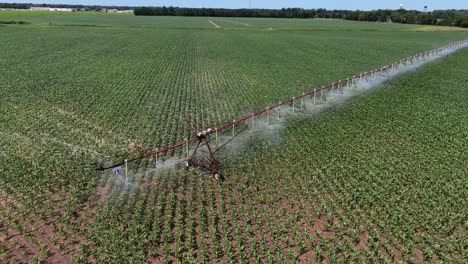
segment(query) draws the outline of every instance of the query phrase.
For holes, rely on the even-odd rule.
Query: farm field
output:
[[[463,262],[466,238],[466,151],[467,133],[466,84],[468,52],[464,50],[329,112],[288,121],[272,145],[260,138],[244,154],[225,160],[227,181],[220,185],[202,172],[181,170],[178,166],[151,172],[152,160],[131,168],[131,185],[124,184],[119,177],[95,172],[93,163],[109,154],[114,162],[139,153],[139,146],[152,149],[176,143],[189,135],[183,121],[190,117],[198,129],[219,125],[279,101],[348,76],[373,69],[405,57],[467,38],[467,32],[412,32],[413,26],[319,20],[296,21],[225,18],[228,22],[213,18],[164,18],[102,15],[45,15],[17,18],[33,24],[0,26],[2,58],[0,62],[0,247],[0,258],[12,262],[44,261],[165,262],[169,261],[192,262],[290,262],[294,261],[365,262],[428,261]],[[0,11],[0,20],[17,20],[16,16]],[[208,19],[225,28],[229,23],[235,30],[215,29]],[[256,29],[244,29],[232,20],[255,25]],[[270,25],[289,30],[259,30]],[[96,27],[82,26],[96,23]]]
[[[140,16],[135,16],[131,14],[121,14],[86,12],[75,12],[71,13],[57,12],[0,11],[0,21],[23,21],[40,25],[53,25],[58,26],[63,25],[111,27],[129,27],[176,28],[209,29],[215,27],[208,21],[211,20],[222,29],[265,30],[300,31],[423,31],[430,31],[467,32],[467,29],[452,27],[432,26],[410,25],[406,24],[378,23],[336,20],[328,19],[295,19],[269,18],[197,17],[178,17],[164,16],[160,17]]]
[[[66,25],[70,26],[74,25],[79,26],[120,27],[129,27],[133,28],[138,27],[175,28],[214,28],[210,23],[209,25],[207,18],[199,17],[187,17],[183,19],[176,17],[165,17],[161,18],[149,17],[135,16],[132,14],[117,14],[107,13],[85,12],[75,12],[71,13],[61,12],[44,12],[12,11],[0,11],[0,21],[7,21],[11,20],[20,21],[24,21],[38,25],[62,26]]]
[[[296,19],[274,18],[215,18],[210,18],[224,28],[228,28],[259,29],[286,30],[317,31],[467,31],[467,29],[451,27],[425,26],[416,25],[384,23],[349,21],[328,19]]]

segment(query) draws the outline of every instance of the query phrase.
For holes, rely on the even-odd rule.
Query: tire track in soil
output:
[[[220,29],[218,28],[222,28],[220,26],[215,23],[211,20],[208,20],[208,22],[214,26],[214,27]]]
[[[217,18],[217,19],[212,18],[214,19],[212,20],[216,20],[229,23],[241,25],[249,27],[252,27],[252,25],[245,23],[235,21],[220,19]]]

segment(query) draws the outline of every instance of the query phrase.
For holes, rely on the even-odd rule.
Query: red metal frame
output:
[[[218,181],[222,176],[220,163],[218,161],[215,156],[215,154],[210,145],[210,142],[207,137],[208,135],[208,131],[203,132],[199,133],[195,136],[198,140],[197,144],[191,156],[187,158],[186,165],[187,168],[192,167],[198,167],[206,171],[211,173]],[[208,162],[204,162],[197,159],[196,155],[197,155],[198,151],[202,146],[206,146],[208,150],[209,156]]]

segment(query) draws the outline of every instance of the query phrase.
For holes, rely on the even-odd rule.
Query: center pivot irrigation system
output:
[[[421,63],[432,57],[443,55],[451,51],[459,48],[468,45],[468,40],[462,40],[448,45],[441,48],[425,52],[406,58],[385,66],[379,69],[357,75],[307,92],[261,110],[247,115],[228,124],[215,128],[209,128],[200,132],[196,132],[191,126],[191,122],[187,122],[193,135],[193,137],[177,144],[162,149],[158,149],[138,157],[131,159],[126,159],[122,162],[107,167],[99,166],[96,170],[100,171],[111,170],[117,174],[121,172],[123,165],[125,168],[125,173],[127,177],[127,164],[151,157],[156,157],[156,165],[158,160],[158,156],[166,154],[170,151],[185,147],[186,156],[185,165],[187,169],[191,167],[198,168],[211,174],[217,180],[223,180],[223,176],[221,170],[221,164],[216,158],[215,154],[248,128],[247,121],[251,121],[253,123],[255,118],[266,114],[266,122],[269,126],[270,115],[272,114],[281,118],[281,106],[290,105],[293,113],[297,110],[305,109],[305,99],[310,99],[315,106],[316,101],[326,101],[326,96],[323,92],[335,92],[342,95],[344,87],[357,87],[357,82],[375,77],[390,78],[390,71],[398,70],[403,67],[417,63]],[[228,134],[232,131],[232,138],[219,147],[213,148],[213,139],[218,146],[218,137]],[[190,153],[190,145],[194,145],[193,151]],[[202,151],[206,155],[200,155]]]

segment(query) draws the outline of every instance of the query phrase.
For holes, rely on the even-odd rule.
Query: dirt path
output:
[[[215,23],[211,20],[208,20],[208,22],[212,24],[215,28],[222,28],[220,26]]]
[[[249,27],[253,26],[252,25],[245,23],[243,23],[235,21],[220,19],[216,19],[216,20],[230,23],[237,24]]]

